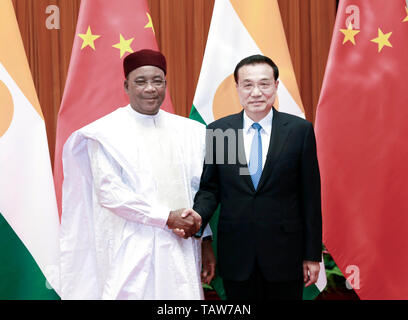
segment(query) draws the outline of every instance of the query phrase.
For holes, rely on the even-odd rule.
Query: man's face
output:
[[[236,86],[240,102],[249,117],[256,122],[257,122],[266,116],[273,106],[276,96],[279,81],[275,81],[272,67],[265,63],[259,63],[261,64],[245,65],[238,70],[238,83]]]
[[[164,72],[160,68],[153,66],[142,66],[129,73],[127,78],[124,83],[125,90],[129,97],[132,108],[141,114],[152,115],[157,114],[165,97],[166,91],[166,85]]]

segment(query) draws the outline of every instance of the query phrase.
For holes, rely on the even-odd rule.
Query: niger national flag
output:
[[[11,0],[0,0],[0,7],[0,300],[31,299],[58,299],[59,257],[58,232],[59,223],[44,119],[35,90]]]
[[[405,0],[342,0],[339,6],[328,62],[317,111],[316,128],[318,155],[322,182],[323,238],[325,245],[351,286],[362,299],[408,299],[407,247],[408,211],[408,171],[407,167],[408,151],[408,89],[406,80],[408,73],[408,8]]]
[[[58,118],[54,170],[54,178],[58,204],[61,213],[61,190],[63,178],[62,163],[62,152],[64,144],[71,133],[120,107],[129,103],[124,87],[123,59],[127,54],[143,49],[158,49],[154,33],[154,28],[146,0],[125,0],[117,1],[93,0],[91,1],[81,1],[81,5],[68,74]],[[168,93],[162,107],[166,111],[174,112]]]
[[[190,117],[205,124],[208,124],[224,116],[242,111],[236,90],[233,74],[235,67],[239,61],[248,56],[255,54],[262,54],[268,56],[278,65],[280,73],[278,92],[278,97],[273,106],[281,111],[304,118],[304,111],[296,81],[278,5],[277,0],[216,0],[215,3],[204,56],[199,79],[197,86]],[[318,283],[305,289],[304,294],[304,299],[314,299],[324,288],[326,284],[326,277],[323,263],[321,263],[321,270]],[[218,210],[210,222],[214,237],[213,248],[216,253]],[[217,277],[212,284],[221,298],[226,298],[221,279]]]

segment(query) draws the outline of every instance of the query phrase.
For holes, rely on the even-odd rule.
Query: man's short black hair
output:
[[[274,79],[275,81],[278,79],[279,75],[279,71],[277,66],[269,57],[257,54],[258,55],[253,55],[245,58],[240,61],[237,65],[234,71],[234,78],[236,83],[238,83],[238,72],[240,68],[246,65],[252,65],[265,63],[271,66],[273,70],[274,75]]]

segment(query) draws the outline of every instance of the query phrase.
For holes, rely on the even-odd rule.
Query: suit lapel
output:
[[[280,113],[273,108],[272,130],[270,140],[268,151],[264,168],[258,186],[257,190],[260,190],[263,186],[272,173],[274,166],[279,156],[286,141],[289,131],[287,125],[287,121],[284,121],[280,115]]]
[[[248,165],[246,161],[245,149],[243,141],[243,110],[234,117],[231,117],[229,121],[229,126],[235,130],[237,135],[237,160],[236,164],[237,168],[237,172],[240,173],[241,168],[244,172],[248,172]],[[253,193],[255,190],[251,178],[249,174],[239,174],[242,178],[243,183],[249,187]]]

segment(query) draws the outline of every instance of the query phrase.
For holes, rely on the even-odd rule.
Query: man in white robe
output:
[[[61,299],[203,299],[201,280],[202,256],[203,252],[203,271],[207,275],[203,281],[208,283],[214,275],[215,261],[210,242],[192,237],[186,239],[175,234],[181,231],[187,237],[193,235],[201,225],[201,218],[190,213],[186,218],[184,208],[192,208],[194,195],[198,190],[205,150],[205,127],[197,122],[159,110],[164,99],[166,66],[164,56],[157,52],[149,50],[143,50],[127,56],[124,61],[125,77],[125,89],[130,99],[130,105],[121,108],[73,133],[65,144],[63,152],[63,168],[64,172],[61,231]],[[211,230],[206,229],[203,238],[211,234]]]

